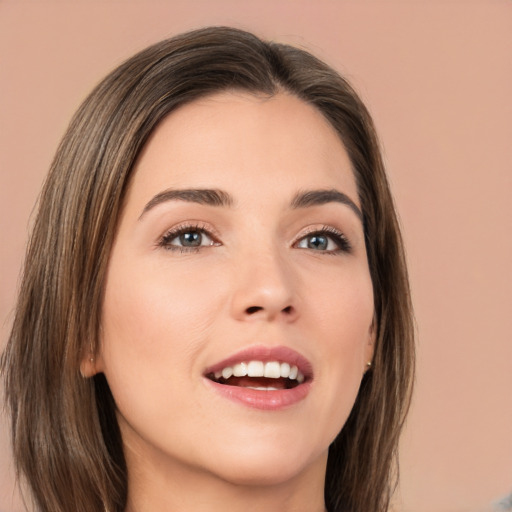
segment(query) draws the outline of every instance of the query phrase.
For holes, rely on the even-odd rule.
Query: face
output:
[[[365,367],[372,355],[373,298],[356,185],[347,154],[337,134],[317,110],[294,97],[283,94],[265,98],[242,93],[222,93],[186,105],[167,117],[155,131],[137,162],[125,202],[109,264],[103,308],[101,348],[91,372],[104,372],[118,407],[118,418],[129,462],[138,459],[158,469],[207,473],[233,483],[271,483],[284,481],[306,471],[324,471],[328,447],[343,426],[354,403]]]

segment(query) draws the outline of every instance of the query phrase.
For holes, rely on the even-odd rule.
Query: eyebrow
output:
[[[175,200],[195,203],[209,206],[222,207],[232,207],[235,203],[233,197],[225,191],[218,189],[169,189],[155,195],[145,206],[139,218],[139,220],[151,209],[162,203]],[[363,214],[359,208],[349,196],[335,189],[317,190],[299,191],[293,198],[290,204],[292,209],[301,209],[325,204],[335,202],[343,204],[349,207],[357,216],[363,222]]]
[[[139,218],[140,219],[147,211],[164,202],[176,200],[195,203],[209,206],[224,207],[233,205],[234,201],[231,195],[224,191],[216,189],[168,189],[154,196],[145,206]]]
[[[320,190],[302,191],[296,194],[292,200],[291,204],[292,208],[297,209],[304,208],[335,202],[343,204],[349,207],[357,216],[363,222],[363,215],[360,209],[350,197],[343,193],[335,189],[329,189],[327,190]]]

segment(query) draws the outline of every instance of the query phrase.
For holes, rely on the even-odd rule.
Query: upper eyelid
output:
[[[348,238],[344,231],[334,227],[330,225],[316,225],[314,226],[310,226],[302,230],[295,238],[293,244],[305,237],[317,233],[325,233],[339,236],[345,238],[348,242]]]
[[[201,231],[205,233],[213,238],[218,236],[217,231],[212,227],[208,224],[201,221],[184,221],[186,222],[179,223],[165,230],[159,238],[161,238],[176,234],[177,235],[183,232],[190,231]]]

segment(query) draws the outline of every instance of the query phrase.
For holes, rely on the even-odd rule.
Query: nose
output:
[[[232,313],[235,319],[242,321],[254,321],[259,320],[292,322],[296,320],[299,314],[299,302],[297,294],[298,281],[289,264],[276,254],[257,255],[253,254],[244,258],[238,263],[234,278],[235,279],[234,292],[232,298]]]

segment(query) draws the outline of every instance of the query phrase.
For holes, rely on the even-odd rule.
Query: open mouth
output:
[[[262,391],[271,391],[292,389],[305,382],[307,378],[304,374],[298,367],[287,362],[273,361],[265,361],[254,360],[245,362],[243,361],[230,366],[226,366],[220,369],[207,373],[206,377],[219,384],[230,386],[240,387]]]
[[[313,368],[310,362],[301,354],[289,347],[283,346],[268,346],[261,345],[249,347],[236,353],[204,370],[203,376],[210,389],[221,396],[248,407],[265,411],[277,411],[284,410],[301,402],[308,396],[312,387],[313,375]]]

